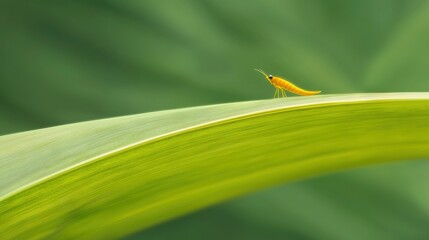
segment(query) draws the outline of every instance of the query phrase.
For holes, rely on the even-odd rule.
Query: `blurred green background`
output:
[[[0,6],[0,135],[75,122],[167,109],[231,102],[271,98],[275,90],[252,68],[259,67],[272,74],[286,77],[299,86],[313,90],[321,90],[325,94],[364,92],[396,92],[429,91],[429,2],[425,0],[324,0],[247,1],[231,0],[124,1],[42,0],[38,1],[2,0]],[[313,179],[267,190],[222,204],[130,236],[125,239],[429,239],[429,193],[427,189],[429,161],[420,161],[367,168]]]

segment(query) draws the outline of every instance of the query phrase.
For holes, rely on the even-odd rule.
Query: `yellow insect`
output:
[[[266,73],[259,69],[254,69],[264,75],[267,80],[268,80],[270,84],[274,86],[276,90],[274,96],[275,99],[277,95],[280,99],[280,91],[283,97],[287,97],[285,90],[299,95],[306,96],[319,94],[322,91],[309,91],[302,89],[298,87],[286,80],[272,75],[267,75]]]

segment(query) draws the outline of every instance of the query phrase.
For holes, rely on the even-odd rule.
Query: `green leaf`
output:
[[[403,93],[399,94],[365,94],[304,97],[226,104],[159,112],[74,124],[4,136],[0,138],[0,230],[3,239],[27,239],[36,238],[72,239],[117,238],[172,218],[228,199],[272,185],[345,169],[376,163],[408,159],[417,159],[429,156],[429,93]]]

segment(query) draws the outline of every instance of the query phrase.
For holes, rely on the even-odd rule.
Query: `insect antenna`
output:
[[[253,69],[259,72],[264,75],[267,81],[268,81],[271,85],[272,83],[269,77],[263,70],[259,69],[255,69],[257,68]]]
[[[268,78],[268,76],[263,70],[259,69],[255,69],[257,68],[253,69],[259,72],[264,75],[264,76]]]

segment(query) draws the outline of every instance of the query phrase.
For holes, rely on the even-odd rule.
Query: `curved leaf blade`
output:
[[[34,175],[2,196],[0,214],[0,230],[5,238],[109,238],[123,236],[131,232],[171,218],[242,194],[275,184],[348,168],[387,161],[422,158],[429,156],[429,124],[429,94],[372,94],[297,98],[230,104],[163,112],[83,123],[0,137],[2,166],[10,166],[5,179],[13,179],[14,175],[25,176],[33,164],[44,177]],[[48,138],[55,150],[52,158],[57,159],[58,168],[41,171],[40,167],[47,155],[37,153],[43,145],[33,141],[38,138]],[[52,137],[53,133],[70,135],[69,143],[59,143]],[[19,155],[24,147],[11,147],[21,140],[33,154]],[[101,132],[97,140],[91,139],[95,127]],[[121,144],[106,146],[106,139],[113,139]],[[100,149],[108,153],[92,152],[96,157],[87,155],[91,149]],[[182,122],[172,127],[161,120],[169,122]],[[80,149],[68,156],[71,146]],[[157,124],[165,128],[151,131]],[[23,166],[20,161],[29,161],[29,166]],[[125,142],[129,137],[131,142]]]

